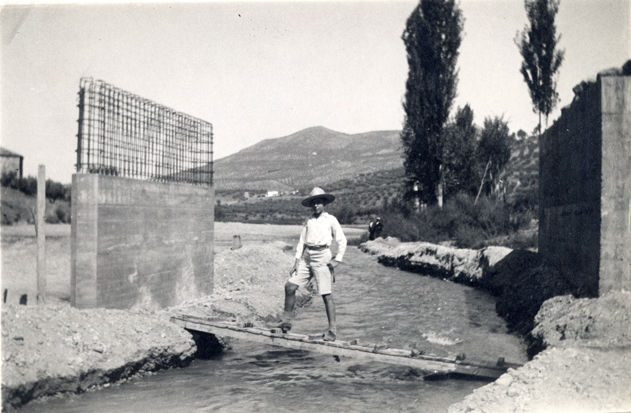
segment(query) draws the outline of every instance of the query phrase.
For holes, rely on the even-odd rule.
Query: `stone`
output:
[[[494,382],[496,383],[497,385],[508,387],[513,381],[513,377],[509,374],[504,374]]]
[[[510,387],[507,391],[507,396],[511,397],[515,397],[519,395],[519,394],[518,390],[514,387]]]

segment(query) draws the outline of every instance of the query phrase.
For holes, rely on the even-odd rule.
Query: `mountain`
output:
[[[387,199],[393,201],[404,180],[403,161],[399,131],[377,131],[358,134],[347,134],[320,127],[312,127],[285,137],[265,140],[234,154],[214,162],[214,179],[216,191],[291,191],[297,189],[309,190],[314,186],[321,186],[342,195],[354,205],[364,208],[376,207]],[[539,146],[537,136],[530,136],[513,142],[511,157],[502,176],[507,201],[536,205],[538,195],[538,180]]]
[[[336,181],[355,177],[360,174],[394,169],[402,167],[403,161],[400,145],[399,131],[378,131],[356,134],[346,134],[318,126],[309,128],[285,137],[264,140],[235,154],[214,161],[214,181],[216,190],[274,190],[285,191],[316,186],[323,186]]]

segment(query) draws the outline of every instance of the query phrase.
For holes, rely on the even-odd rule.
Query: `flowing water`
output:
[[[449,405],[459,401],[486,382],[478,380],[449,379],[445,380],[424,380],[422,372],[408,367],[369,362],[232,340],[230,349],[210,360],[196,360],[187,368],[164,371],[119,385],[80,395],[67,396],[34,402],[22,408],[21,412],[100,412],[399,412],[445,412]],[[383,266],[377,263],[375,258],[349,246],[344,264],[337,269],[334,290],[338,323],[338,340],[358,339],[365,343],[386,343],[390,348],[419,349],[431,354],[444,355],[466,354],[467,359],[495,360],[504,356],[506,361],[524,363],[526,359],[524,346],[519,339],[506,333],[505,323],[495,313],[493,297],[472,288]],[[302,311],[294,321],[293,332],[304,334],[325,333],[327,326],[323,302],[318,296],[314,303]]]

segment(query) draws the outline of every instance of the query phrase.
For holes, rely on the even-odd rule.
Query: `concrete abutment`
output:
[[[631,76],[600,74],[595,82],[581,84],[570,107],[564,109],[562,115],[542,137],[540,144],[540,191],[539,252],[546,261],[552,264],[573,287],[575,296],[596,297],[615,290],[631,290]]]
[[[176,305],[212,293],[213,289],[214,188],[179,184],[146,181],[96,174],[74,174],[73,181],[71,248],[71,304],[78,308],[106,308],[155,310]]]

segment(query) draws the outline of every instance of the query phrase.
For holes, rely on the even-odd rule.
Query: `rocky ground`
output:
[[[631,412],[631,307],[631,292],[613,292],[596,299],[575,299],[571,296],[558,296],[545,302],[536,316],[535,325],[532,335],[546,348],[523,367],[509,371],[493,383],[477,389],[461,403],[450,406],[449,413],[464,412],[495,413],[520,412]]]
[[[171,316],[184,311],[189,314],[247,322],[263,322],[273,320],[281,313],[284,296],[283,285],[293,261],[290,245],[283,242],[245,246],[234,251],[227,247],[216,248],[215,294],[179,307],[156,312],[95,309],[85,310],[73,309],[66,301],[51,305],[4,305],[2,311],[2,394],[4,411],[19,406],[35,398],[66,392],[84,392],[114,383],[121,383],[138,375],[166,368],[185,366],[192,360],[197,349],[192,335],[169,321]],[[302,296],[304,304],[311,296]]]
[[[512,251],[508,249],[458,250],[454,248],[423,243],[401,243],[394,239],[378,240],[360,245],[363,250],[378,256],[380,262],[482,288],[496,295],[498,312],[505,317],[514,331],[521,333],[530,344],[529,352],[534,358],[521,368],[511,369],[496,381],[479,389],[459,403],[450,406],[449,413],[469,412],[473,413],[538,412],[631,412],[631,298],[631,292],[623,291],[608,293],[596,299],[578,299],[563,293],[570,288],[531,251]]]
[[[185,366],[192,360],[196,347],[191,335],[170,322],[166,314],[97,309],[80,311],[64,304],[35,306],[9,305],[2,308],[2,387],[3,411],[19,406],[35,398],[66,392],[82,392],[112,383],[124,381],[137,375],[163,368]]]

